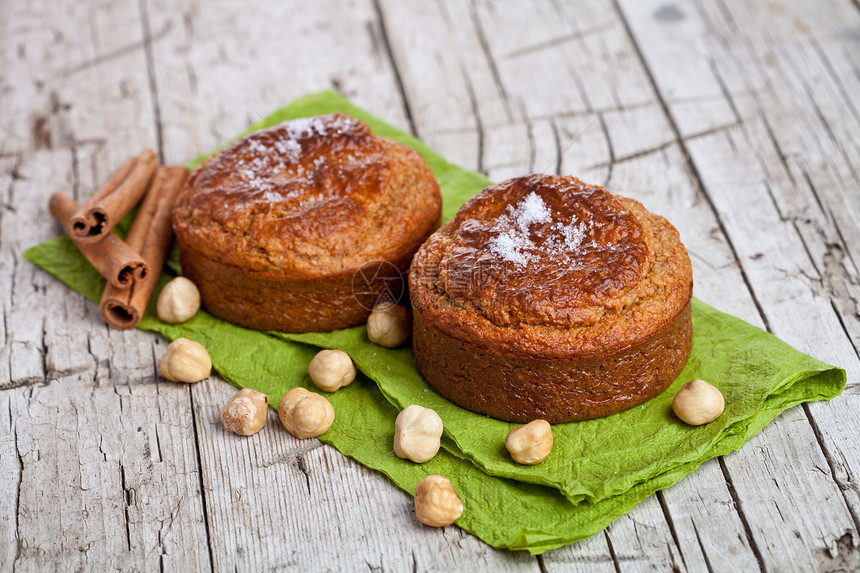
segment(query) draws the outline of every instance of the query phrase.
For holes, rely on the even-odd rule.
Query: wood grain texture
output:
[[[15,570],[410,570],[593,571],[853,570],[860,567],[860,446],[857,441],[860,389],[860,203],[858,126],[858,7],[847,0],[768,3],[606,0],[522,3],[484,0],[411,3],[383,0],[275,4],[149,0],[108,3],[3,3],[0,49],[0,305],[0,571]],[[597,536],[535,558],[493,549],[455,527],[432,530],[416,522],[410,497],[381,477],[315,440],[298,441],[282,430],[273,411],[266,429],[249,439],[228,434],[218,422],[218,411],[234,389],[216,377],[193,386],[167,383],[156,370],[166,342],[151,333],[109,331],[95,307],[21,258],[23,248],[59,234],[44,206],[57,188],[84,199],[120,162],[147,146],[157,147],[163,160],[180,163],[215,147],[277,107],[304,93],[333,88],[394,125],[414,132],[454,162],[497,180],[529,172],[567,173],[637,199],[676,224],[692,258],[698,298],[769,330],[805,352],[848,369],[849,389],[837,400],[791,409],[735,454],[706,463],[682,482],[653,496]]]
[[[645,61],[654,62],[666,58],[681,62],[682,77],[672,69],[650,66],[679,134],[697,130],[686,125],[686,112],[676,112],[675,98],[691,83],[701,90],[694,97],[721,100],[732,109],[736,121],[720,129],[688,137],[684,145],[698,177],[719,216],[753,295],[764,326],[791,344],[848,370],[849,392],[834,403],[790,411],[725,462],[764,566],[771,568],[819,568],[854,562],[857,558],[857,461],[851,420],[844,413],[857,408],[857,395],[850,389],[860,378],[856,353],[856,268],[843,256],[836,264],[834,255],[848,248],[844,239],[858,227],[853,212],[860,203],[860,189],[856,177],[835,178],[856,143],[827,127],[819,100],[826,99],[833,107],[842,104],[848,125],[857,120],[845,106],[836,75],[823,59],[804,58],[798,53],[812,51],[816,36],[830,35],[841,18],[844,26],[859,20],[856,12],[838,4],[824,9],[811,3],[749,8],[741,3],[728,2],[708,13],[692,4],[681,7],[672,19],[645,26],[647,14],[658,15],[662,5],[657,2],[621,2]],[[771,438],[759,452],[768,457],[769,480],[750,470],[755,446],[766,435]],[[830,508],[811,515],[796,502],[798,490]],[[769,528],[779,518],[794,535],[779,538]],[[837,218],[827,202],[835,197],[849,220]],[[817,472],[797,473],[797,465],[817,468]],[[726,42],[722,30],[733,29],[733,41]],[[817,97],[802,86],[813,81]],[[838,471],[829,460],[840,460]],[[695,51],[680,47],[695,43]],[[785,34],[790,25],[797,33]]]

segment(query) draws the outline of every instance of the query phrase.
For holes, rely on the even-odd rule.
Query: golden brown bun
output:
[[[415,316],[413,339],[416,362],[430,384],[451,401],[474,411],[508,421],[527,422],[540,417],[553,423],[593,418],[620,411],[653,397],[670,384],[686,363],[692,339],[690,312],[692,273],[690,261],[675,229],[664,218],[650,213],[638,202],[611,194],[572,177],[532,175],[490,186],[463,205],[455,218],[432,235],[415,255],[410,273],[410,290]]]
[[[204,307],[214,315],[249,328],[297,332],[333,330],[363,323],[383,289],[396,286],[396,281],[371,280],[379,269],[388,276],[406,271],[413,254],[439,221],[441,202],[437,181],[423,159],[411,148],[372,134],[366,124],[343,113],[289,121],[247,136],[207,160],[193,172],[174,206],[173,219],[184,273],[200,288]],[[363,276],[370,280],[371,292],[355,297],[353,279],[359,291],[368,291]]]

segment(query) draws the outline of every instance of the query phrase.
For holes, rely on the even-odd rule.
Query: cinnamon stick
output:
[[[183,186],[189,173],[184,166],[159,167],[126,237],[126,241],[131,248],[139,252],[150,268],[150,280],[135,281],[129,289],[119,289],[109,284],[104,291],[100,303],[100,310],[108,324],[118,329],[129,329],[137,326],[145,311],[173,240],[173,232],[171,220],[171,210],[177,195]]]
[[[96,242],[108,235],[114,227],[140,200],[146,191],[158,164],[156,153],[148,148],[139,157],[130,159],[117,170],[100,189],[95,192],[72,216],[70,226],[70,236],[79,244]]]
[[[79,243],[72,235],[72,240],[87,259],[100,274],[107,279],[108,284],[118,289],[128,289],[133,282],[145,279],[149,273],[149,267],[143,257],[133,250],[123,241],[113,233],[107,233],[100,242],[92,243]],[[57,192],[50,199],[49,208],[52,215],[60,224],[69,235],[70,219],[80,206],[72,197],[62,192]]]

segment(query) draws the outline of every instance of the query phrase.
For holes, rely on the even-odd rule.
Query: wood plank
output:
[[[98,6],[71,4],[60,8],[44,5],[17,6],[13,19],[3,18],[2,69],[15,72],[15,88],[5,100],[3,133],[4,167],[13,159],[15,165],[5,173],[2,231],[3,306],[5,323],[3,351],[3,402],[10,421],[3,429],[4,504],[3,538],[11,541],[0,568],[68,570],[87,568],[197,569],[209,567],[206,530],[203,521],[188,389],[177,385],[160,389],[155,379],[153,336],[145,333],[107,331],[96,307],[20,257],[23,250],[60,232],[45,208],[51,193],[61,188],[83,199],[124,159],[157,141],[136,2],[121,2]]]
[[[525,554],[512,557],[509,553],[494,550],[455,527],[434,531],[414,521],[411,498],[386,479],[313,440],[299,442],[282,429],[275,413],[270,411],[269,427],[247,440],[226,432],[218,420],[220,409],[235,389],[224,383],[206,382],[192,387],[214,568],[219,569],[256,570],[260,568],[351,569],[365,565],[374,570],[457,568],[458,563],[473,562],[504,571],[538,570],[537,560]],[[156,86],[172,85],[172,96],[159,101],[166,157],[181,161],[220,144],[263,115],[306,93],[334,87],[388,121],[408,130],[408,123],[388,56],[379,17],[371,2],[359,2],[346,6],[331,1],[297,8],[284,6],[279,28],[267,25],[281,8],[247,15],[241,26],[254,30],[254,43],[248,43],[236,32],[232,9],[219,10],[217,6],[202,11],[190,2],[177,13],[168,2],[152,2],[148,7],[151,29],[168,28],[174,32],[152,45]],[[261,69],[260,54],[276,52],[286,65]],[[250,73],[256,82],[253,94],[238,79]],[[341,18],[333,22],[329,14],[339,10]],[[223,61],[212,54],[227,54]]]
[[[27,262],[21,261],[14,278],[20,292],[13,291],[10,318],[12,344],[18,335],[17,325],[38,324],[38,361],[45,373],[39,379],[13,377],[14,385],[24,385],[4,391],[12,436],[5,443],[14,445],[15,460],[4,459],[4,471],[18,472],[18,489],[15,493],[13,567],[24,570],[52,568],[62,561],[65,567],[103,569],[118,563],[153,569],[165,564],[180,567],[209,567],[199,493],[187,387],[174,385],[160,392],[154,378],[153,336],[140,332],[109,331],[101,324],[96,307]],[[20,256],[22,247],[48,238],[57,232],[44,206],[52,189],[72,184],[70,151],[53,149],[26,156],[10,195],[21,227],[10,225],[14,237],[3,245]]]
[[[585,25],[592,24],[593,30],[572,30],[559,25],[567,16],[556,13],[547,31],[514,6],[498,3],[478,3],[476,27],[487,37],[488,52],[512,109],[524,108],[524,116],[540,118],[520,128],[521,119],[510,122],[481,107],[481,97],[472,102],[466,93],[453,98],[481,118],[482,163],[492,179],[534,171],[558,170],[582,176],[586,180],[609,184],[611,190],[641,199],[651,208],[682,222],[682,235],[696,253],[697,281],[713,291],[724,291],[727,273],[743,284],[731,252],[719,233],[718,225],[706,202],[696,194],[694,182],[684,167],[679,148],[671,146],[674,136],[642,69],[629,65],[634,53],[628,39],[624,53],[625,31],[618,20],[583,19]],[[689,556],[682,557],[657,498],[633,510],[626,525],[620,522],[608,530],[604,542],[598,536],[580,551],[580,543],[545,554],[543,561],[547,569],[586,562],[592,565],[604,558],[628,568],[667,567],[706,563],[700,544],[685,543]],[[603,70],[604,78],[593,78],[588,89],[601,111],[589,114],[582,108],[565,109],[563,115],[554,118],[551,103],[548,110],[539,110],[523,93],[535,83],[553,86],[559,92],[572,93],[580,79],[566,79],[558,74],[536,78],[533,71],[529,85],[519,83],[519,63],[509,64],[510,54],[525,57],[562,38],[570,38],[570,49],[563,53],[568,62],[565,72],[572,74],[584,65]],[[438,67],[428,69],[407,53],[402,80],[411,99],[424,98],[421,82],[445,81],[462,63],[451,58],[436,63]],[[397,31],[404,46],[410,37],[427,35],[437,25],[409,21],[407,10],[393,3],[384,5],[401,24]],[[742,523],[737,514],[727,525],[702,511],[697,515],[699,528],[723,532],[725,539],[746,538]],[[705,481],[709,495],[734,512],[734,504],[719,471],[716,486]],[[749,545],[741,542],[737,553],[715,563],[757,563]],[[697,537],[691,520],[678,519],[684,540]],[[459,145],[468,149],[471,141],[465,136]],[[745,299],[746,308],[756,312],[750,298]],[[540,5],[535,9],[553,11],[559,8]],[[517,22],[516,34],[510,32],[513,20]],[[610,545],[619,545],[613,558]],[[441,42],[456,41],[443,35]],[[478,73],[486,79],[494,74]],[[467,158],[468,150],[458,155]],[[478,94],[483,86],[475,84]],[[425,129],[417,122],[419,133]],[[721,546],[718,539],[712,549]],[[636,523],[653,525],[637,527]]]
[[[56,232],[42,207],[54,186],[72,188],[80,199],[141,142],[159,143],[168,161],[183,161],[227,139],[261,115],[300,94],[332,86],[402,128],[413,122],[419,134],[455,161],[499,179],[528,171],[571,172],[640,200],[678,225],[694,261],[697,295],[730,312],[770,327],[793,344],[846,366],[857,383],[858,298],[857,161],[857,54],[849,32],[858,15],[849,2],[681,5],[621,3],[648,68],[644,67],[611,2],[536,3],[533,13],[502,2],[434,2],[412,7],[386,0],[271,7],[259,12],[182,4],[178,13],[163,0],[97,6],[11,6],[1,23],[0,78],[6,114],[0,132],[0,301],[3,305],[0,355],[0,568],[256,568],[282,566],[394,569],[455,568],[467,560],[482,568],[566,570],[670,568],[734,570],[765,568],[847,570],[858,568],[857,384],[845,398],[788,412],[738,453],[706,465],[681,483],[651,498],[602,534],[537,559],[492,550],[456,528],[428,531],[410,516],[411,500],[382,477],[323,447],[300,445],[284,433],[245,440],[222,431],[216,415],[231,389],[217,378],[191,388],[157,380],[154,365],[165,345],[151,334],[109,332],[95,308],[19,258],[21,248]]]
[[[845,318],[826,290],[815,287],[828,279],[815,269],[825,267],[824,261],[809,259],[825,252],[820,242],[843,243],[837,226],[817,198],[793,182],[810,179],[793,177],[776,142],[803,132],[813,142],[827,131],[817,121],[811,102],[787,115],[783,89],[770,89],[774,77],[747,76],[772,68],[763,60],[752,66],[738,64],[751,58],[726,53],[726,48],[761,42],[746,34],[727,42],[714,40],[716,34],[700,34],[706,26],[696,11],[682,7],[674,20],[659,22],[660,3],[622,3],[624,12],[680,134],[695,130],[683,126],[684,114],[675,113],[674,93],[685,85],[709,86],[707,96],[717,98],[716,84],[742,123],[716,132],[689,137],[684,144],[708,196],[718,212],[769,328],[793,345],[848,369],[851,382],[857,380],[857,360],[847,329],[842,328]],[[844,416],[856,398],[850,393],[833,403],[788,412],[741,451],[727,458],[725,463],[763,563],[767,568],[828,567],[856,554],[850,550],[857,537],[856,494],[842,494],[839,485],[851,481],[854,448],[843,448],[856,433],[857,421]],[[785,491],[787,482],[793,490],[816,496],[816,506],[827,507],[810,515]],[[773,520],[782,520],[797,535],[784,537],[780,546],[774,543]],[[688,75],[682,77],[658,64],[666,59],[681,60]],[[755,470],[754,442],[761,449],[770,481]],[[824,164],[816,176],[822,185],[833,185],[831,166]],[[810,5],[806,24],[816,27],[820,21]],[[773,36],[785,37],[777,22],[767,20]],[[807,151],[799,148],[791,161],[803,163]],[[797,468],[820,468],[821,472],[811,477]],[[833,428],[836,434],[823,435],[818,426]],[[844,461],[836,471],[827,459]],[[727,11],[714,9],[710,17],[719,18]],[[779,42],[772,49],[774,53],[783,51]],[[688,44],[699,45],[697,50],[685,49]],[[745,14],[741,27],[750,25]],[[853,273],[848,264],[841,272]]]
[[[671,516],[673,529],[687,569],[694,571],[755,571],[761,567],[745,533],[744,526],[723,475],[719,459],[713,459],[706,462],[698,469],[679,482],[659,494],[667,512]]]
[[[415,518],[411,497],[395,488],[386,477],[349,460],[330,447],[315,439],[297,440],[283,428],[274,410],[270,411],[267,426],[253,437],[241,437],[227,431],[220,422],[220,410],[236,389],[214,377],[195,386],[194,405],[200,442],[215,570],[256,571],[259,567],[310,570],[344,570],[367,567],[372,570],[435,570],[456,569],[465,562],[500,571],[539,571],[537,561],[524,552],[516,555],[493,549],[455,526],[435,529],[421,525]]]
[[[159,109],[165,158],[170,161],[185,162],[204,152],[213,150],[246,129],[251,124],[302,95],[327,89],[335,89],[362,106],[386,111],[385,120],[403,129],[409,129],[402,99],[396,89],[379,23],[370,1],[355,2],[345,6],[335,0],[306,3],[284,3],[246,11],[238,20],[233,5],[225,2],[210,4],[204,9],[192,1],[177,3],[155,0],[146,3],[149,29],[153,31],[151,46],[154,83],[159,95]]]
[[[6,391],[0,391],[0,456],[0,570],[7,571],[11,570],[18,550],[18,513],[19,491],[21,480],[23,464],[18,454],[15,437],[15,422],[12,410],[12,392]]]

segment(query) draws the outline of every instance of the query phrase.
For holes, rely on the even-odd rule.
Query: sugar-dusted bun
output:
[[[216,316],[250,328],[296,332],[333,330],[363,323],[378,299],[399,297],[398,274],[406,271],[414,253],[440,220],[441,199],[437,182],[423,159],[413,149],[371,133],[368,125],[343,113],[289,121],[251,134],[211,157],[193,172],[173,209],[173,223],[180,249],[183,271],[200,289],[204,308]]]
[[[692,339],[691,313],[692,273],[689,258],[675,228],[661,217],[650,213],[638,201],[614,195],[572,177],[532,175],[492,185],[464,204],[455,218],[433,234],[416,253],[408,279],[414,311],[413,341],[416,363],[430,384],[447,398],[468,409],[507,421],[526,422],[540,418],[554,423],[600,417],[632,407],[658,394],[673,381],[687,361]]]

